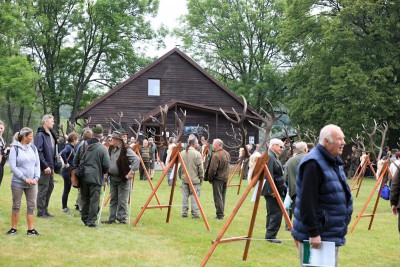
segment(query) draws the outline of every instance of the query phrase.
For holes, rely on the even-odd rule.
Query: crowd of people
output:
[[[137,142],[135,138],[128,140],[127,134],[122,130],[117,130],[104,138],[104,128],[99,124],[83,130],[81,138],[74,131],[66,137],[67,144],[59,152],[59,143],[53,130],[54,118],[50,115],[45,115],[35,136],[32,129],[25,127],[18,132],[12,145],[8,147],[2,137],[4,130],[4,123],[0,121],[0,184],[3,178],[4,164],[8,156],[12,174],[11,181],[12,203],[11,228],[6,234],[16,234],[20,212],[22,195],[25,194],[27,205],[27,235],[39,235],[34,226],[34,210],[37,209],[37,217],[50,218],[54,217],[48,210],[50,199],[54,186],[54,171],[60,157],[63,163],[61,174],[64,181],[64,188],[62,196],[62,209],[66,214],[71,212],[67,205],[69,193],[71,189],[71,169],[84,169],[80,179],[80,188],[76,207],[80,210],[83,223],[89,227],[96,227],[100,203],[101,187],[108,182],[110,186],[110,215],[104,224],[127,223],[128,209],[127,204],[135,172],[140,170],[140,180],[154,179],[154,168],[156,161],[160,160],[157,148],[152,138],[143,141],[138,151],[133,150]],[[339,247],[345,245],[345,237],[353,209],[351,192],[344,169],[344,162],[341,157],[345,143],[343,131],[337,125],[328,125],[321,129],[318,144],[314,149],[303,142],[296,142],[293,147],[279,139],[270,139],[268,147],[269,160],[267,166],[277,191],[273,190],[272,185],[266,179],[261,192],[266,201],[266,240],[276,244],[282,243],[277,237],[281,226],[283,211],[278,203],[279,197],[282,201],[287,197],[291,203],[288,209],[290,220],[294,215],[292,235],[303,247],[304,240],[308,240],[312,248],[320,248],[322,240],[334,242],[336,247],[336,264]],[[225,215],[226,192],[231,159],[221,139],[214,139],[211,146],[203,137],[199,143],[198,136],[190,135],[183,149],[180,153],[183,161],[177,172],[181,179],[182,205],[181,215],[185,219],[190,214],[193,219],[200,218],[198,203],[201,193],[202,181],[209,181],[212,185],[214,203],[216,212],[215,219],[223,220]],[[396,153],[391,169],[394,174],[391,190],[391,205],[394,215],[400,211],[400,200],[399,171],[400,153]],[[261,156],[258,146],[249,146],[250,155],[247,173],[244,177],[250,180],[257,158]],[[172,152],[177,142],[172,136],[162,158],[166,166],[170,165]],[[353,145],[350,172],[354,173],[360,163],[355,158],[359,158],[358,152]],[[172,185],[175,164],[168,174],[168,184]],[[300,261],[304,256],[300,248]],[[189,178],[193,187],[189,183]]]

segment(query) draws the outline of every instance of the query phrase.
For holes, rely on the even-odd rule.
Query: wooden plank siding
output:
[[[106,128],[106,117],[117,119],[117,112],[124,112],[122,123],[130,136],[133,134],[127,128],[134,124],[134,119],[140,115],[148,117],[144,127],[157,126],[149,119],[149,115],[154,114],[158,116],[158,107],[163,106],[167,103],[173,103],[168,112],[167,127],[171,135],[175,125],[174,111],[178,110],[180,116],[179,108],[187,109],[186,125],[192,126],[209,124],[210,133],[210,141],[215,138],[220,138],[226,143],[229,138],[226,134],[226,130],[231,131],[230,123],[224,118],[219,110],[221,108],[232,114],[232,107],[240,114],[244,108],[241,100],[213,78],[202,69],[182,52],[175,48],[168,53],[105,95],[80,113],[78,117],[91,118],[91,124],[101,123]],[[148,96],[148,79],[160,79],[160,96]],[[246,122],[246,126],[249,135],[255,136],[255,141],[258,142],[258,131]],[[254,111],[250,110],[246,113],[257,123]],[[180,141],[186,141],[188,135],[184,135]]]

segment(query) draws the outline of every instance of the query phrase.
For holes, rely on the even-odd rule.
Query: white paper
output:
[[[303,262],[303,266],[334,267],[335,267],[335,262],[336,258],[335,251],[335,243],[333,242],[322,241],[321,247],[319,249],[311,248],[311,246],[309,246],[309,241],[305,239],[303,249],[304,247],[303,255],[306,256],[307,253],[306,250],[309,249],[309,260],[307,263],[306,257],[304,257]]]

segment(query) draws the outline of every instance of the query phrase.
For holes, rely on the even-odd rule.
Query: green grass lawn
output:
[[[86,227],[82,223],[77,211],[69,215],[63,213],[61,209],[61,198],[63,183],[61,176],[57,175],[49,210],[55,217],[51,219],[36,218],[35,225],[41,236],[26,236],[26,202],[23,200],[18,230],[19,234],[11,237],[5,234],[10,228],[11,205],[10,172],[6,167],[4,180],[0,188],[0,266],[165,266],[199,266],[211,246],[211,241],[216,238],[226,220],[222,221],[214,220],[215,210],[213,203],[211,186],[207,181],[203,185],[200,201],[213,232],[208,232],[202,220],[194,220],[190,218],[181,218],[181,203],[180,180],[175,190],[173,205],[169,224],[165,222],[167,210],[147,209],[136,227],[129,225],[101,225],[95,229]],[[340,266],[399,266],[400,239],[397,229],[397,218],[390,214],[389,202],[381,199],[372,228],[368,231],[369,218],[361,218],[353,234],[347,234],[347,244],[340,249],[339,260]],[[283,222],[278,236],[284,243],[277,245],[264,241],[266,212],[264,199],[261,200],[247,261],[242,261],[245,241],[219,244],[208,262],[208,266],[298,266],[298,252],[289,232],[285,231]],[[246,236],[253,206],[249,195],[224,237]],[[136,177],[133,190],[132,221],[137,217],[140,208],[145,202],[151,191],[147,181],[141,181]],[[358,198],[354,200],[353,223],[374,184],[373,179],[365,179]],[[228,188],[227,196],[226,217],[230,215],[241,195],[236,195],[236,188]],[[165,180],[157,192],[162,204],[168,204],[170,189]],[[77,189],[71,189],[69,207],[73,209],[77,193]],[[101,216],[104,221],[108,217],[108,205]],[[367,210],[371,211],[376,199],[375,195]],[[155,183],[161,173],[156,171]],[[152,204],[157,203],[153,199]]]

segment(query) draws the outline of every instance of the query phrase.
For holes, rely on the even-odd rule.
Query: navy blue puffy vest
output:
[[[318,208],[317,212],[319,221],[320,234],[322,241],[328,241],[335,242],[336,246],[341,246],[345,244],[345,236],[347,233],[347,229],[351,219],[351,215],[353,211],[351,191],[347,183],[345,174],[342,165],[336,164],[338,162],[343,163],[339,158],[335,159],[327,152],[323,146],[319,145],[308,153],[302,160],[299,166],[296,182],[297,192],[294,224],[292,234],[295,239],[301,242],[309,239],[309,229],[300,220],[300,200],[302,196],[301,190],[302,178],[302,169],[305,163],[311,160],[315,160],[322,170],[323,176],[321,185],[319,189],[318,203]]]

